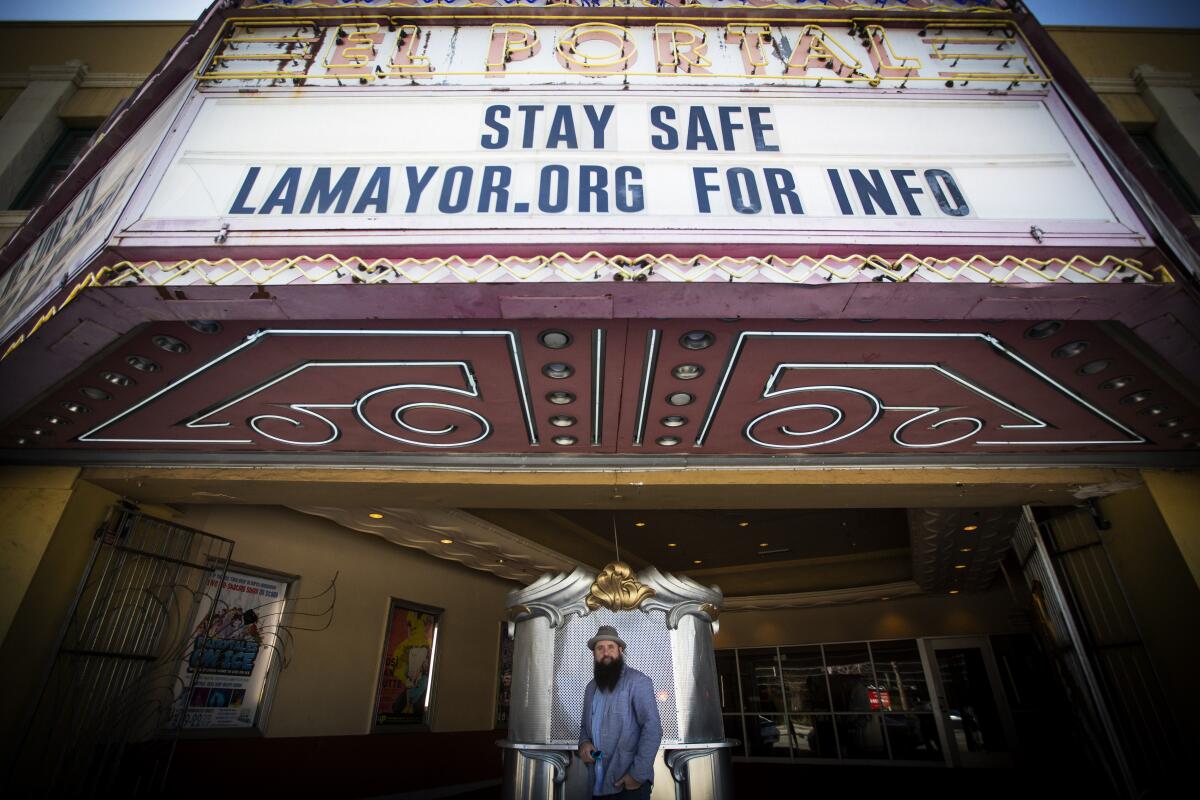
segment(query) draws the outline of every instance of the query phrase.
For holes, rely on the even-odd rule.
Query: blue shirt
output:
[[[596,747],[600,741],[600,727],[605,714],[609,693],[597,689],[594,694],[591,706],[592,715],[591,740]],[[601,794],[604,787],[603,780],[605,772],[603,754],[595,765],[595,777],[592,792],[593,796]]]

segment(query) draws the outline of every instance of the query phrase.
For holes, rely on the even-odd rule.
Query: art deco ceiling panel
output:
[[[1137,453],[1191,449],[1200,433],[1198,408],[1101,326],[1090,323],[683,320],[472,321],[456,325],[373,321],[325,323],[284,322],[152,323],[140,327],[5,425],[6,447],[96,453],[133,450],[263,454],[330,453],[413,453],[691,455],[813,456],[946,453],[984,460],[996,454]]]

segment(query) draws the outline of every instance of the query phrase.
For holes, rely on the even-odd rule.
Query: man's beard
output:
[[[619,655],[608,664],[597,660],[594,664],[594,675],[598,689],[605,691],[612,691],[619,679],[623,669],[623,656]]]

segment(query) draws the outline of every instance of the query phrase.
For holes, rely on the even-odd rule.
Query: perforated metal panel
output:
[[[573,743],[579,740],[583,701],[587,684],[593,677],[593,656],[586,644],[601,625],[613,625],[626,643],[625,662],[647,675],[653,683],[663,730],[663,744],[679,741],[679,725],[676,701],[674,656],[670,632],[666,627],[664,614],[660,612],[623,611],[619,612],[600,609],[582,618],[574,617],[559,631],[555,641],[553,699],[551,710],[551,740],[556,743]]]

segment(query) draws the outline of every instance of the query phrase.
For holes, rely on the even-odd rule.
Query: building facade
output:
[[[892,767],[888,780],[948,790],[1024,787],[1039,774],[1121,797],[1169,786],[1196,742],[1191,676],[1200,561],[1197,259],[1200,176],[1199,31],[1043,28],[1019,3],[989,0],[516,3],[511,2],[216,2],[195,24],[8,24],[0,28],[0,225],[1,434],[6,548],[1,658],[8,776],[38,794],[101,784],[198,795],[211,763],[229,779],[346,796],[495,791],[511,661],[504,597],[541,575],[620,561],[687,575],[724,591],[716,648],[726,736],[735,740],[737,796],[764,796],[787,784],[841,786],[854,766]]]

